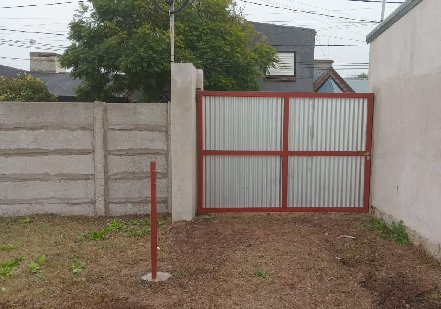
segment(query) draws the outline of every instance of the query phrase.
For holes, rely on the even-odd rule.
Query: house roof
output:
[[[357,78],[353,77],[355,78],[345,78],[345,80],[350,87],[356,92],[359,93],[367,93],[368,91],[368,79],[366,78]]]
[[[316,92],[355,92],[341,76],[331,67],[326,70],[321,71],[315,74],[313,78],[313,91]]]
[[[21,72],[27,72],[25,71],[7,66],[1,65],[0,66],[0,76],[3,77],[8,78],[12,78],[16,77],[17,74]]]
[[[418,4],[424,0],[406,0],[390,15],[376,27],[368,34],[365,41],[369,44],[384,32],[395,23],[404,16]]]
[[[81,80],[72,78],[69,73],[49,73],[31,72],[10,67],[6,66],[0,65],[0,76],[3,76],[7,78],[12,78],[16,77],[18,73],[24,72],[42,80],[50,92],[54,93],[57,96],[74,97],[75,95],[74,89],[81,84]]]
[[[34,77],[43,80],[49,91],[53,92],[57,96],[67,96],[74,97],[75,95],[74,89],[80,85],[82,81],[79,79],[75,79],[70,76],[70,73],[43,73],[31,72],[30,74]]]

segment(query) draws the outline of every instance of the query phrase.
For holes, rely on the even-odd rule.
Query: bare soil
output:
[[[35,216],[30,223],[20,223],[19,219],[0,219],[0,246],[21,242],[22,246],[12,250],[0,251],[0,262],[23,254],[23,260],[16,270],[16,276],[0,281],[0,308],[122,308],[126,309],[153,308],[339,308],[345,309],[394,308],[441,309],[441,266],[421,250],[411,245],[399,245],[390,240],[380,239],[377,233],[363,225],[365,215],[351,214],[218,214],[198,216],[193,222],[172,223],[169,217],[163,217],[168,222],[159,228],[158,269],[174,274],[167,282],[148,283],[140,278],[150,270],[150,235],[135,237],[121,231],[112,232],[106,240],[75,240],[78,235],[97,230],[111,220],[79,217]],[[46,254],[46,261],[37,275],[30,272],[26,265],[40,254]],[[74,273],[68,267],[77,260],[88,263],[82,272]],[[341,235],[354,236],[356,240],[338,237]],[[126,219],[143,219],[147,217],[131,217]]]

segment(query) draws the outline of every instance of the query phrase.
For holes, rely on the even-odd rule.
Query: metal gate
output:
[[[369,207],[370,162],[373,107],[373,94],[347,93],[242,92],[198,91],[198,209],[199,213],[220,212],[293,212],[297,211],[330,212],[367,212]]]

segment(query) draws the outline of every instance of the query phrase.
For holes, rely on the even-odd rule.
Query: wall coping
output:
[[[391,14],[368,34],[365,41],[369,44],[384,32],[395,23],[404,16],[410,11],[418,4],[424,0],[406,0]]]

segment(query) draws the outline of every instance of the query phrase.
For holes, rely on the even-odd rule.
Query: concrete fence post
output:
[[[93,138],[94,146],[94,157],[95,179],[95,216],[106,216],[108,213],[108,190],[107,167],[107,113],[106,104],[103,102],[94,102],[94,140]]]
[[[170,199],[172,216],[173,221],[186,220],[192,220],[197,212],[197,119],[196,88],[202,88],[203,82],[203,75],[202,70],[196,70],[192,64],[182,63],[174,63],[171,67],[171,81],[170,128],[170,163],[169,174],[171,186],[169,195]]]

